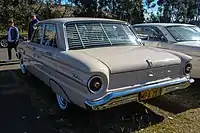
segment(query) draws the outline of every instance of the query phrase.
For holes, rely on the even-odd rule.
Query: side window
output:
[[[148,40],[151,41],[161,41],[159,33],[156,29],[151,28],[147,28],[148,36]]]
[[[134,30],[135,31],[137,36],[141,39],[143,40],[147,40],[148,39],[148,35],[147,31],[145,27],[135,27]]]
[[[160,37],[161,37],[161,34],[157,29],[149,27],[137,27],[133,29],[136,31],[134,32],[136,32],[138,37],[143,40],[154,41],[162,41]]]
[[[34,32],[31,42],[35,43],[40,44],[43,34],[43,32],[44,26],[42,25],[38,25],[36,30]]]
[[[55,47],[56,48],[57,47],[56,36],[56,26],[53,24],[46,24],[45,29],[44,38],[42,44],[46,46]]]

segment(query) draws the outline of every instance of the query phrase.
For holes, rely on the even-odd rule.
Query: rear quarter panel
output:
[[[174,43],[172,50],[178,51],[186,54],[192,57],[192,61],[191,62],[193,66],[193,67],[192,71],[191,76],[195,78],[200,78],[200,47],[195,46],[183,45],[176,43],[175,45]]]
[[[53,88],[53,91],[57,93],[62,93],[62,95],[66,95],[59,89],[63,88],[62,89],[67,95],[71,102],[75,104],[84,108],[85,108],[85,104],[84,103],[86,99],[95,99],[102,96],[106,93],[106,88],[95,94],[90,93],[87,86],[88,81],[91,77],[95,75],[99,75],[103,77],[104,80],[105,78],[105,86],[109,85],[108,84],[107,82],[109,78],[107,74],[109,74],[108,68],[105,65],[98,61],[88,57],[89,58],[82,56],[74,55],[73,52],[67,51],[64,51],[55,53],[53,59],[56,63],[55,62],[53,66],[51,66],[49,73],[50,80],[52,80],[56,82],[62,88]],[[50,83],[51,87],[53,87],[54,86]]]

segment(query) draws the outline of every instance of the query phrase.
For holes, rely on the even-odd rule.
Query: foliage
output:
[[[196,0],[158,0],[157,4],[161,7],[162,7],[163,15],[163,21],[166,22],[189,22],[193,20],[197,14],[196,10],[197,10]]]
[[[156,4],[155,0],[146,0],[145,4],[146,4],[148,8],[153,8],[157,5]]]
[[[26,30],[30,21],[30,14],[35,12],[38,16],[39,20],[54,18],[73,16],[90,17],[96,17],[111,18],[123,20],[133,24],[135,23],[139,23],[144,21],[144,14],[148,14],[150,22],[185,22],[194,21],[195,16],[197,16],[197,9],[196,0],[136,0],[70,0],[64,5],[60,5],[58,4],[60,0],[4,0],[0,0],[0,31],[5,30],[7,26],[7,22],[9,18],[15,18],[17,26],[21,29],[24,28]],[[157,14],[153,13],[154,12],[149,12],[149,9],[153,9],[158,4],[158,9]]]
[[[74,14],[75,16],[94,17],[102,17],[113,18],[118,19],[125,20],[131,23],[136,23],[143,22],[144,18],[143,13],[144,10],[143,9],[142,0],[86,0],[74,0],[74,4],[76,5],[76,10],[75,8]]]
[[[30,17],[31,13],[36,13],[38,16],[39,20],[42,20],[52,18],[56,18],[63,17],[72,16],[72,12],[71,9],[68,5],[60,6],[56,4],[52,4],[51,1],[52,0],[1,0],[0,3],[0,31],[5,30],[6,30],[7,24],[8,19],[13,18],[16,20],[16,24],[19,29],[25,28],[25,30],[27,30],[28,24],[30,21]],[[23,24],[23,28],[22,26]]]

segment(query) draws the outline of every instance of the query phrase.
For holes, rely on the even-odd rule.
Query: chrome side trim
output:
[[[144,86],[137,87],[133,88],[129,88],[129,90],[114,92],[109,93],[107,94],[102,98],[95,101],[87,100],[86,99],[85,104],[88,108],[88,106],[92,108],[92,110],[94,106],[95,107],[103,105],[107,103],[111,100],[116,98],[125,96],[127,95],[136,94],[143,91],[152,89],[156,88],[167,87],[173,85],[185,83],[188,83],[188,86],[195,81],[192,79],[186,78],[188,77],[184,77],[182,78],[178,78],[171,80],[158,83],[148,85]]]

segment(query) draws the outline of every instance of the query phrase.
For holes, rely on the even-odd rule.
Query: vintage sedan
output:
[[[190,78],[190,72],[192,68],[191,63],[192,57],[176,52],[163,50],[155,48],[149,48],[144,46],[138,42],[137,38],[132,31],[129,24],[123,21],[109,19],[91,18],[60,18],[41,21],[35,26],[35,30],[31,40],[29,42],[25,42],[19,45],[20,64],[22,73],[25,74],[29,72],[36,76],[46,84],[51,87],[56,96],[59,107],[64,110],[68,107],[69,103],[72,103],[86,109],[101,110],[109,108],[134,101],[141,101],[156,97],[174,91],[187,88],[194,80]]]
[[[162,48],[176,51],[184,53],[192,57],[193,59],[191,63],[192,63],[193,67],[191,74],[192,77],[196,78],[200,78],[200,29],[198,26],[187,24],[166,23],[146,23],[144,24],[139,24],[133,25],[133,29],[136,33],[138,37],[142,40],[143,43],[147,46]]]

